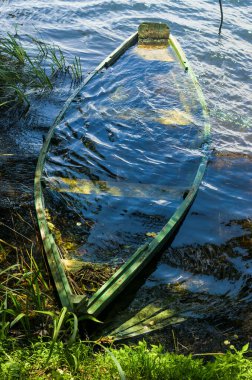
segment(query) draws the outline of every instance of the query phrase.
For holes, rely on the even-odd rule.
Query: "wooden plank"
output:
[[[167,24],[161,23],[148,22],[144,22],[139,25],[138,32],[138,46],[142,48],[150,47],[167,47],[168,45],[168,41],[170,33],[169,26],[168,28]]]
[[[138,46],[138,47],[135,48],[135,53],[145,60],[154,61],[170,62],[174,62],[174,59],[167,48],[158,48],[151,46],[147,48],[144,48],[144,49]]]
[[[131,183],[124,181],[93,181],[86,179],[74,179],[59,177],[49,177],[51,178],[45,182],[53,191],[61,192],[85,194],[86,195],[94,194],[101,195],[109,195],[115,197],[144,198],[146,198],[171,201],[171,199],[178,198],[183,195],[185,188],[171,187],[167,187],[153,184]]]
[[[194,123],[193,117],[190,112],[187,112],[176,108],[174,109],[156,109],[154,113],[153,110],[144,110],[137,108],[132,108],[130,112],[126,111],[117,113],[116,116],[119,119],[128,120],[143,119],[150,122],[156,122],[163,125],[170,126],[188,126]]]

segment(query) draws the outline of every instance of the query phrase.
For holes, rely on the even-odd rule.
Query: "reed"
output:
[[[34,309],[43,310],[48,307],[48,301],[52,300],[49,293],[49,286],[38,266],[34,257],[33,251],[26,248],[19,249],[13,246],[7,253],[3,253],[5,241],[1,240],[1,248],[2,254],[6,259],[2,264],[6,267],[0,271],[0,334],[1,340],[7,339],[12,336],[12,330],[14,326],[18,328],[19,336],[24,335],[29,336],[32,332],[31,325],[34,321]],[[8,265],[8,256],[17,257],[17,262],[12,265]],[[35,323],[35,329],[41,322]]]
[[[79,57],[75,57],[74,60],[73,64],[69,68],[72,74],[72,76],[76,81],[81,80],[82,76],[82,70],[81,66],[80,59]]]
[[[30,41],[34,46],[35,54],[30,55],[16,35],[15,37],[8,33],[6,36],[0,36],[0,108],[6,108],[17,107],[24,104],[28,109],[30,105],[29,96],[30,90],[41,91],[53,90],[55,77],[58,73],[69,74],[72,80],[77,81],[81,79],[82,74],[82,70],[79,58],[75,57],[72,65],[68,65],[61,49],[54,46],[50,46],[41,41],[31,38]]]

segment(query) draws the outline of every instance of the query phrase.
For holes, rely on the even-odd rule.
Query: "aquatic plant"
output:
[[[21,42],[19,38],[8,33],[7,36],[0,36],[0,107],[17,107],[22,104],[28,109],[30,104],[29,99],[30,93],[39,91],[52,90],[55,77],[59,73],[69,73],[73,80],[80,80],[82,73],[81,65],[79,59],[75,57],[73,65],[68,65],[61,50],[54,46],[50,46],[41,41],[31,38],[29,39],[37,53],[30,55]],[[44,68],[49,66],[49,70]]]

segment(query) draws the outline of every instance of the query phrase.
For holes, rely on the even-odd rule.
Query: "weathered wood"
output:
[[[102,195],[100,194],[116,197],[122,197],[160,199],[168,198],[170,202],[173,198],[177,199],[183,193],[184,189],[177,186],[173,186],[167,187],[154,184],[131,183],[124,181],[92,181],[88,179],[74,179],[59,177],[51,177],[49,182],[48,180],[46,184],[54,191],[60,192],[85,194],[88,195],[93,194]]]
[[[163,48],[168,46],[168,42],[170,33],[170,29],[169,28],[166,24],[160,23],[145,22],[141,24],[140,25],[138,29],[138,46],[141,47],[158,47]]]

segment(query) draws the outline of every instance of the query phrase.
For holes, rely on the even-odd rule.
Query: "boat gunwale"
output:
[[[139,247],[137,250],[99,290],[89,299],[84,295],[77,295],[73,293],[67,278],[63,264],[60,250],[56,243],[52,233],[50,231],[46,217],[42,187],[42,176],[46,155],[49,149],[51,139],[55,129],[62,119],[66,111],[74,99],[87,83],[98,73],[103,69],[112,65],[127,49],[136,44],[138,37],[138,32],[135,32],[108,56],[87,76],[66,101],[63,107],[50,128],[40,151],[35,172],[34,185],[34,190],[35,206],[39,228],[44,248],[57,291],[62,305],[67,307],[71,311],[90,314],[98,316],[107,306],[149,262],[164,246],[175,234],[190,208],[195,198],[207,166],[208,158],[210,153],[209,144],[210,129],[209,114],[204,96],[196,76],[191,68],[181,47],[176,38],[170,34],[169,41],[182,66],[189,75],[195,87],[199,100],[201,104],[205,120],[204,125],[204,143],[201,148],[202,153],[202,157],[191,188],[185,198],[162,229],[152,241]]]

